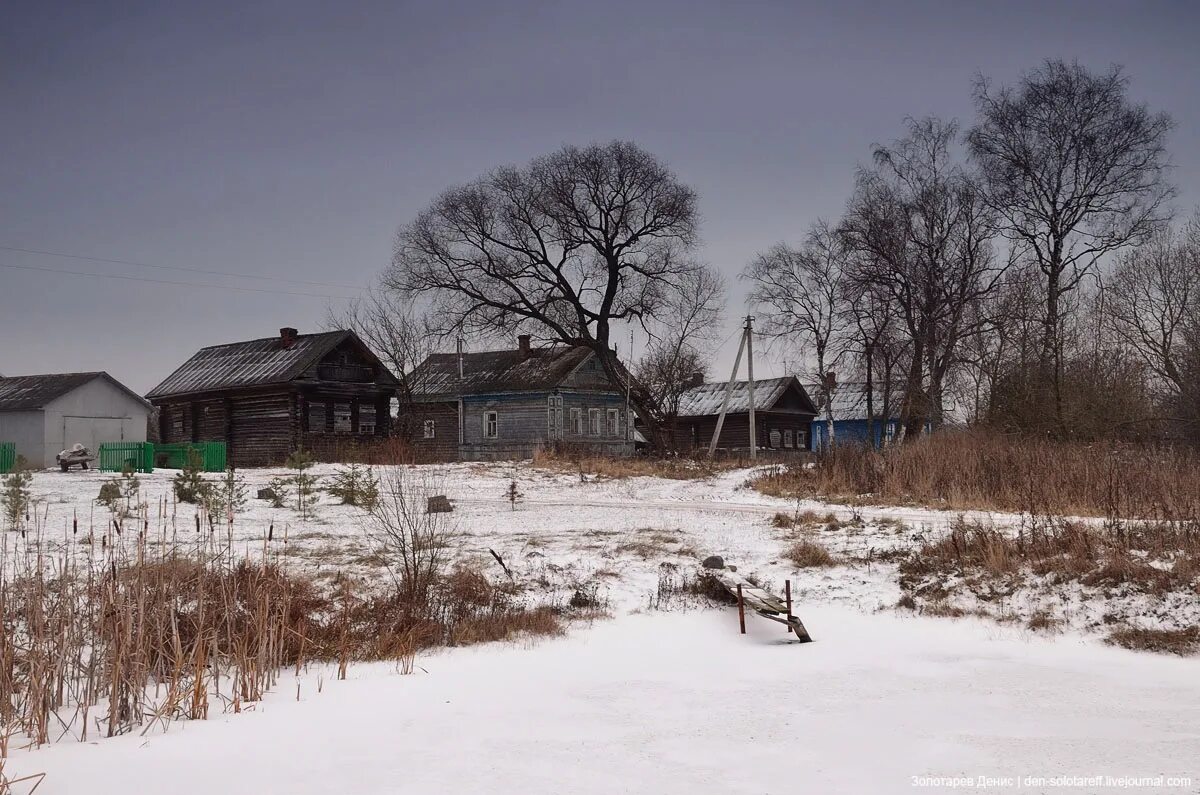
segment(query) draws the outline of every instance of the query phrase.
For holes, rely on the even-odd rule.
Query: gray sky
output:
[[[970,80],[977,71],[1005,83],[1046,57],[1077,59],[1094,69],[1123,63],[1133,81],[1132,97],[1176,118],[1171,144],[1181,209],[1200,204],[1200,111],[1194,82],[1200,71],[1200,4],[1192,2],[1079,2],[711,3],[681,2],[495,3],[137,2],[17,2],[0,12],[0,245],[152,264],[362,286],[388,262],[393,234],[441,190],[504,163],[522,163],[565,144],[630,138],[658,155],[701,194],[703,257],[733,277],[754,253],[779,240],[797,240],[813,218],[837,216],[872,143],[894,140],[906,115],[971,118]],[[274,334],[282,324],[315,331],[324,319],[327,299],[57,274],[0,267],[0,373],[105,369],[138,391],[149,389],[200,346]],[[345,296],[352,290],[156,269],[0,250],[0,264]],[[734,282],[729,314],[742,312],[742,289]],[[721,372],[732,362],[734,340],[719,356]]]

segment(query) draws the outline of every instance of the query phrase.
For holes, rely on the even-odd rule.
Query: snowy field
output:
[[[893,609],[900,596],[895,565],[877,559],[943,532],[956,515],[916,509],[851,509],[770,499],[746,487],[751,471],[739,470],[696,481],[637,478],[603,481],[534,469],[528,464],[464,464],[420,468],[420,476],[454,501],[458,553],[490,563],[492,549],[546,601],[562,603],[579,587],[594,587],[614,618],[574,627],[565,639],[448,650],[421,656],[414,676],[399,676],[390,665],[358,665],[344,683],[317,669],[286,683],[250,713],[172,725],[166,734],[126,737],[12,753],[5,775],[48,774],[38,793],[599,792],[872,792],[951,791],[1200,792],[1200,662],[1107,648],[1094,630],[1101,608],[1079,594],[1055,595],[1067,629],[1051,636],[1032,632],[1018,622],[923,617]],[[369,578],[382,573],[357,509],[333,504],[325,495],[310,519],[254,499],[234,521],[233,541],[248,556],[261,555],[270,528],[271,548],[295,568],[323,579],[345,571]],[[801,615],[816,643],[794,644],[779,626],[750,617],[747,636],[738,635],[736,609],[698,610],[662,597],[660,584],[715,553],[778,592],[790,577]],[[95,542],[108,531],[106,512],[92,504],[105,474],[44,472],[35,476],[40,533],[3,535],[6,557],[37,550],[101,557],[113,550]],[[844,565],[799,571],[781,555],[797,532],[772,526],[773,514],[830,510],[845,522],[817,537]],[[195,508],[168,500],[171,471],[141,477],[141,497],[151,506],[147,541],[195,533]],[[250,495],[282,470],[246,471]],[[523,497],[513,510],[504,493],[514,480]],[[1016,527],[1019,517],[991,516],[996,525]],[[1195,616],[1195,603],[1170,608]],[[1131,598],[1125,607],[1154,611]]]

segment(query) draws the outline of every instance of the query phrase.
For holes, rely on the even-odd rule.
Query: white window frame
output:
[[[483,435],[485,439],[498,439],[499,422],[498,421],[498,412],[493,410],[483,412]]]
[[[563,417],[562,396],[558,395],[549,395],[547,405],[547,438],[552,440],[557,439],[561,439],[563,435]]]
[[[603,424],[601,408],[590,408],[588,412],[589,421],[588,426],[589,435],[594,436],[600,436],[602,432]]]
[[[436,422],[433,418],[428,418],[423,421],[423,439],[436,439]]]
[[[572,435],[577,436],[584,436],[583,410],[579,407],[574,407],[570,409],[571,431]]]
[[[607,418],[606,429],[608,437],[616,437],[620,435],[620,409],[611,408],[607,410]]]

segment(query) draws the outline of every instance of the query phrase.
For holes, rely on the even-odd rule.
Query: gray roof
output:
[[[352,339],[375,360],[380,369],[382,382],[395,384],[395,379],[352,331],[339,330],[312,334],[298,334],[289,346],[278,336],[207,347],[200,350],[147,394],[148,399],[246,387],[287,383],[297,378],[345,340]]]
[[[714,382],[692,387],[681,395],[678,417],[683,417],[716,415],[720,413],[728,382]],[[794,377],[784,377],[755,380],[754,385],[755,410],[771,410],[793,384],[803,395],[803,388]],[[735,381],[727,411],[733,413],[749,412],[749,394],[748,381]],[[803,399],[811,405],[806,394]]]
[[[592,355],[591,349],[584,346],[554,346],[531,349],[527,358],[518,349],[467,353],[463,353],[463,378],[459,378],[459,356],[455,353],[440,353],[431,355],[415,369],[410,378],[414,393],[421,399],[477,394],[550,390],[556,388],[563,380]]]
[[[837,385],[832,396],[832,417],[834,421],[867,420],[867,390],[864,382],[842,382]],[[872,408],[876,418],[882,418],[886,385],[875,383],[873,387],[873,404]],[[898,418],[900,413],[900,404],[903,393],[902,386],[892,385],[889,407],[893,419]],[[815,384],[807,386],[819,409],[818,416],[823,419],[826,415],[823,403],[823,396],[820,385]]]
[[[54,400],[97,378],[105,379],[140,402],[145,403],[144,399],[105,372],[101,371],[0,377],[0,411],[24,411],[41,409]]]

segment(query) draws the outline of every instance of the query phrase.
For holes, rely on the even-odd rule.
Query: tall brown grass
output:
[[[456,645],[563,632],[561,611],[551,606],[527,606],[515,583],[495,584],[479,570],[466,566],[428,572],[419,591],[340,578],[325,587],[286,569],[285,537],[269,534],[248,548],[236,543],[231,530],[216,523],[179,518],[163,500],[156,511],[142,503],[131,515],[82,530],[77,525],[52,534],[36,521],[28,533],[0,533],[0,760],[14,747],[38,746],[66,739],[81,741],[161,727],[177,719],[202,719],[225,712],[239,712],[274,688],[289,669],[298,674],[310,663],[336,664],[340,678],[354,660],[391,660],[410,673],[416,652],[429,646]]]
[[[1024,512],[1039,516],[1059,515],[1100,516],[1173,520],[1200,516],[1200,455],[1191,449],[1104,444],[1084,444],[1012,437],[984,432],[943,431],[909,444],[899,444],[878,452],[856,445],[841,445],[818,457],[814,466],[779,469],[754,480],[754,486],[763,493],[784,497],[922,505],[957,510],[973,509]]]

